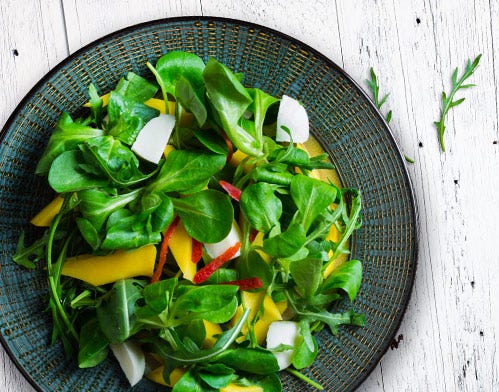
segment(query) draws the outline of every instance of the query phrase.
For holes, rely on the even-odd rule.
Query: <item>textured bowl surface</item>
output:
[[[67,111],[74,116],[81,114],[88,84],[93,82],[102,93],[111,89],[129,70],[150,77],[145,61],[155,63],[160,55],[171,50],[184,50],[196,53],[205,60],[213,56],[234,70],[245,74],[244,84],[260,88],[275,96],[286,94],[298,98],[308,110],[313,134],[335,163],[345,186],[360,188],[363,194],[363,227],[354,235],[352,257],[363,261],[365,276],[354,306],[356,311],[366,313],[367,320],[365,328],[341,328],[338,336],[332,336],[326,329],[319,334],[319,355],[315,364],[305,373],[325,386],[326,391],[351,391],[367,377],[389,345],[404,313],[413,284],[417,253],[417,218],[411,186],[403,160],[385,122],[362,91],[339,67],[311,48],[287,36],[263,27],[226,19],[192,17],[161,20],[127,28],[90,44],[61,63],[38,83],[21,103],[1,133],[0,156],[0,232],[1,240],[0,295],[0,330],[5,348],[34,387],[41,391],[120,391],[130,389],[118,366],[111,359],[91,370],[79,370],[74,362],[65,360],[61,344],[50,346],[51,318],[45,310],[46,282],[43,268],[27,271],[14,264],[11,259],[21,230],[26,228],[28,241],[38,235],[29,225],[29,220],[52,196],[45,180],[34,175],[34,168],[62,111]],[[283,372],[282,378],[284,391],[307,391],[308,386]],[[162,389],[144,379],[134,391],[153,391]]]

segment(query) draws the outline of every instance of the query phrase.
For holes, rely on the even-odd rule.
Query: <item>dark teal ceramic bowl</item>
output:
[[[387,125],[365,94],[343,70],[312,48],[278,32],[263,27],[228,19],[188,17],[155,21],[124,29],[92,43],[66,59],[40,81],[20,104],[8,121],[1,134],[0,157],[0,234],[1,238],[0,299],[0,330],[4,347],[31,384],[39,391],[118,391],[130,389],[116,362],[110,360],[94,369],[80,371],[74,363],[65,359],[61,345],[50,346],[51,320],[45,309],[46,283],[44,271],[40,268],[30,272],[19,267],[11,261],[21,230],[27,229],[28,237],[34,238],[35,233],[29,227],[29,219],[53,196],[44,180],[34,175],[34,168],[46,144],[52,129],[64,109],[74,115],[81,113],[89,83],[95,83],[103,92],[112,89],[118,80],[129,71],[147,75],[146,61],[155,62],[160,55],[171,50],[192,51],[207,60],[211,55],[245,76],[245,84],[263,89],[276,97],[285,93],[300,99],[308,109],[312,133],[330,155],[345,185],[362,189],[364,204],[364,223],[353,239],[352,257],[363,260],[365,273],[362,287],[353,306],[367,316],[365,328],[342,328],[338,336],[333,336],[325,329],[319,336],[320,353],[315,364],[304,372],[322,384],[327,391],[351,391],[361,384],[387,349],[396,332],[408,302],[414,280],[417,252],[417,218],[411,184],[399,151]],[[282,378],[284,391],[304,391],[313,389],[284,372]],[[144,379],[134,391],[153,391],[162,389]]]

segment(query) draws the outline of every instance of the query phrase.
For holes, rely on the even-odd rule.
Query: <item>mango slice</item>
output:
[[[146,276],[151,277],[153,274],[156,256],[156,247],[151,244],[134,250],[128,251],[119,250],[111,254],[103,256],[83,255],[68,258],[62,268],[62,275],[71,277],[82,280],[92,285],[97,286],[115,282],[119,280],[140,276]]]
[[[259,310],[263,299],[263,314],[261,314],[258,320],[254,325],[254,332],[257,342],[261,345],[265,340],[269,326],[273,321],[282,320],[281,313],[271,297],[264,292],[242,292],[241,295],[242,305],[239,305],[233,318],[230,322],[232,326],[239,320],[243,313],[243,307],[250,309],[249,320],[253,320],[257,314],[258,310]],[[248,329],[245,324],[242,329],[243,336],[248,333]]]
[[[186,231],[182,223],[180,221],[175,230],[169,243],[169,247],[185,279],[192,281],[197,271],[197,265],[192,262],[192,239]]]
[[[205,328],[206,334],[205,339],[203,343],[203,348],[211,348],[216,342],[218,338],[216,335],[219,335],[223,333],[222,329],[219,324],[214,323],[206,320],[203,320],[203,321]]]
[[[232,383],[231,383],[225,387],[220,389],[220,392],[263,392],[263,388],[259,386],[253,385],[255,386],[242,386]]]
[[[31,219],[31,223],[36,226],[41,227],[49,227],[53,219],[61,209],[64,200],[61,196],[57,196],[39,212]]]

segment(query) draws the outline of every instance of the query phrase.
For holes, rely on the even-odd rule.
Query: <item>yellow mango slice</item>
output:
[[[164,379],[163,374],[164,366],[159,366],[147,374],[146,378],[156,383],[164,386],[173,387],[178,381],[186,372],[186,369],[180,368],[175,368],[170,374],[170,381],[169,385]]]
[[[240,164],[244,159],[248,157],[249,156],[245,153],[239,150],[238,150],[234,152],[231,159],[229,163],[234,166],[236,166]]]
[[[175,150],[175,147],[171,145],[167,144],[164,150],[163,155],[166,159],[170,153]]]
[[[242,292],[241,296],[242,304],[238,307],[234,316],[230,323],[232,326],[239,320],[243,313],[243,307],[250,309],[250,313],[248,317],[249,320],[253,320],[257,314],[258,310],[259,310],[263,299],[263,312],[254,326],[254,332],[257,342],[261,345],[265,340],[269,326],[273,321],[282,320],[281,314],[271,297],[264,292]],[[248,331],[247,325],[244,325],[242,329],[243,335],[247,335]]]
[[[214,345],[217,340],[216,334],[217,335],[219,335],[223,333],[222,329],[219,324],[214,323],[206,320],[203,320],[203,321],[205,328],[206,334],[205,339],[203,343],[203,348],[210,348]]]
[[[68,258],[62,268],[62,275],[71,277],[82,280],[92,285],[97,286],[115,282],[119,280],[139,276],[145,276],[152,277],[154,268],[156,255],[156,247],[151,244],[134,250],[128,251],[119,250],[109,255],[102,256],[86,255],[82,255]]]
[[[181,221],[179,222],[173,234],[169,243],[169,247],[185,279],[192,281],[197,271],[197,267],[195,263],[192,262],[192,239],[186,231]]]
[[[31,223],[36,226],[41,227],[48,227],[51,223],[56,214],[60,211],[64,200],[61,196],[58,196],[48,204],[37,214],[31,219]]]
[[[255,386],[243,386],[232,383],[231,383],[225,387],[220,389],[220,392],[263,392],[263,388],[259,386],[253,385]]]
[[[280,301],[275,303],[276,306],[281,315],[282,316],[288,307],[288,305],[287,300],[283,300],[285,301]]]
[[[253,245],[261,247],[263,244],[264,233],[259,231],[252,243]],[[259,254],[265,262],[270,263],[272,259],[271,257],[262,250],[261,249],[257,249],[256,252],[260,253]]]

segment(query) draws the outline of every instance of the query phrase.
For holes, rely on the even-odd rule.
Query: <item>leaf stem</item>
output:
[[[291,368],[287,368],[286,371],[291,374],[312,386],[313,387],[319,390],[324,390],[324,388],[320,384],[313,380],[296,370]]]

